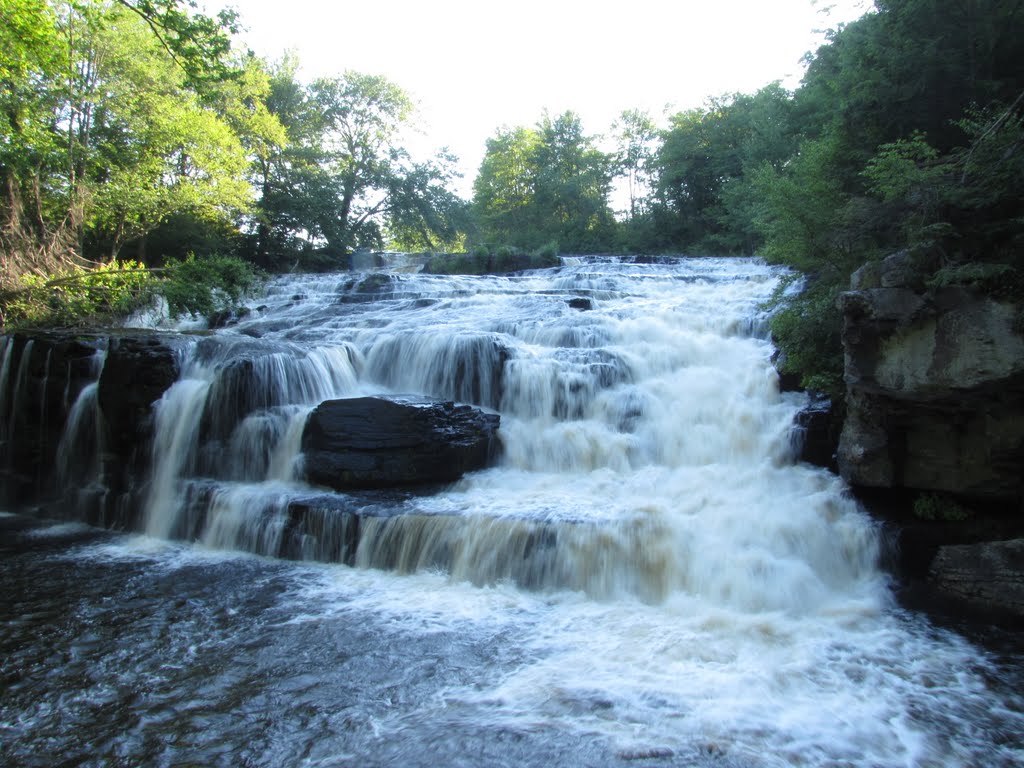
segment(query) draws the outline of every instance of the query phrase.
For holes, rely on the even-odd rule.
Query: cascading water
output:
[[[398,273],[363,279],[351,275],[278,277],[240,322],[183,349],[180,379],[156,403],[152,466],[141,502],[146,534],[197,541],[201,549],[88,549],[81,557],[193,563],[208,550],[236,550],[347,565],[290,565],[274,629],[248,628],[274,648],[312,622],[376,627],[371,652],[394,671],[390,712],[375,707],[370,689],[340,717],[333,687],[311,700],[296,691],[296,707],[308,707],[313,722],[288,719],[308,758],[283,759],[270,747],[248,758],[252,764],[336,765],[433,764],[446,756],[481,764],[594,764],[657,760],[658,764],[756,766],[1010,766],[1024,758],[1020,700],[990,687],[991,663],[979,649],[894,607],[879,561],[879,532],[829,473],[794,462],[790,435],[804,396],[780,393],[760,308],[778,286],[778,271],[753,260],[691,259],[646,266],[613,259],[578,259],[560,269],[507,277],[444,277]],[[300,482],[302,426],[309,411],[324,399],[384,393],[415,394],[476,404],[500,412],[503,453],[496,466],[431,493],[335,493]],[[72,410],[66,441],[95,439],[86,424],[97,394],[91,384]],[[447,637],[444,651],[428,645],[437,682],[427,685],[402,646]],[[339,682],[328,670],[349,660],[327,652],[298,677]],[[294,680],[275,670],[263,681],[287,701]],[[198,693],[229,709],[257,689],[241,694]],[[526,745],[495,753],[488,745],[510,734]],[[226,629],[225,657],[251,645]],[[64,479],[84,474],[61,459]],[[213,558],[205,569],[241,568]],[[293,658],[298,648],[285,645],[277,653]]]

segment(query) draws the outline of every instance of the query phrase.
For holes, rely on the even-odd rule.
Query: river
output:
[[[781,272],[753,259],[680,259],[651,264],[581,257],[554,269],[514,276],[447,277],[398,272],[381,277],[347,274],[275,278],[239,323],[184,343],[181,376],[157,404],[154,452],[135,530],[111,532],[64,520],[2,515],[0,639],[0,757],[9,765],[483,766],[620,765],[767,767],[1010,766],[1024,764],[1024,706],[1019,659],[899,606],[881,560],[883,533],[829,472],[794,461],[793,419],[806,396],[779,392],[763,307],[779,285]],[[476,404],[502,415],[498,465],[428,493],[337,495],[299,482],[301,425],[311,408],[326,398],[386,393],[426,395]],[[66,482],[95,486],[96,431],[89,418],[96,391],[87,386],[71,414],[57,469]],[[297,501],[320,510],[322,524],[280,560],[289,506]],[[342,557],[339,539],[354,514],[360,518],[359,542]]]

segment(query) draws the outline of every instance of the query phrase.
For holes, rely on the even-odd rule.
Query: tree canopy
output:
[[[532,248],[554,241],[564,250],[576,252],[606,249],[614,236],[614,224],[609,202],[613,164],[612,156],[598,149],[594,138],[584,134],[580,118],[571,111],[553,118],[546,113],[535,127],[504,128],[487,141],[486,153],[474,185],[474,204],[484,239]]]

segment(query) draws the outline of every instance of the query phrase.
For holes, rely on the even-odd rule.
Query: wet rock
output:
[[[174,343],[166,337],[158,335],[111,337],[107,358],[99,382],[99,405],[107,423],[110,451],[123,456],[131,454],[140,443],[145,443],[151,432],[153,411],[152,406],[177,379],[181,370]]]
[[[13,335],[4,339],[1,348],[6,362],[7,376],[0,384],[0,471],[3,475],[4,503],[16,506],[31,498],[47,497],[58,490],[51,481],[58,447],[70,409],[85,386],[95,380],[96,354],[107,344],[104,337],[52,331]]]
[[[207,319],[207,324],[209,329],[217,329],[226,327],[237,324],[240,320],[251,314],[251,310],[247,307],[240,307],[236,309],[225,309],[216,311],[210,314]]]
[[[467,472],[487,467],[496,452],[499,417],[469,406],[412,397],[365,397],[324,401],[311,413],[304,430],[302,443],[306,478],[312,483],[342,490],[357,488],[388,488],[455,481]]]
[[[576,297],[568,300],[568,305],[570,308],[582,311],[588,311],[594,308],[592,299],[584,297]]]
[[[836,454],[842,423],[842,418],[835,408],[830,398],[820,395],[812,396],[811,402],[797,414],[794,421],[798,434],[799,443],[798,460],[829,469],[836,470]]]
[[[937,589],[945,595],[976,610],[1024,619],[1024,538],[986,543],[940,547],[931,565],[929,579]]]
[[[854,485],[881,488],[907,488],[951,493],[970,498],[1016,504],[1024,494],[1024,339],[1013,329],[1017,307],[958,288],[946,288],[922,293],[902,287],[882,287],[845,293],[841,298],[848,413],[838,449],[838,465],[842,476]]]
[[[348,279],[340,288],[339,302],[344,303],[365,303],[394,297],[395,285],[395,276],[385,273],[371,273],[362,277]]]
[[[788,356],[782,351],[777,349],[772,354],[771,361],[778,375],[779,387],[780,392],[804,391],[801,385],[802,381],[802,377],[800,373],[787,370]]]

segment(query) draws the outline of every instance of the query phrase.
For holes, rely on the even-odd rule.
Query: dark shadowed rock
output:
[[[842,426],[842,417],[836,411],[830,398],[823,396],[813,396],[810,403],[795,416],[795,424],[800,442],[800,449],[797,455],[799,460],[818,466],[834,470],[836,465],[835,458],[840,433]]]
[[[929,577],[934,586],[945,595],[978,610],[1024,619],[1024,538],[986,543],[940,547],[931,565]]]
[[[582,297],[576,297],[568,300],[568,305],[570,308],[582,311],[588,311],[593,309],[593,302],[590,298]]]
[[[57,331],[40,331],[29,335],[16,334],[4,339],[2,346],[9,374],[0,384],[0,472],[3,477],[3,503],[16,505],[31,498],[45,497],[58,490],[52,482],[51,473],[55,465],[58,446],[69,410],[85,386],[95,379],[98,353],[107,341],[102,337]]]
[[[487,467],[496,450],[496,433],[500,418],[470,406],[411,397],[364,397],[324,401],[311,413],[305,427],[302,443],[306,478],[313,483],[341,490],[357,488],[385,488],[454,481],[467,472]]]
[[[152,406],[178,378],[180,366],[174,346],[168,339],[158,335],[115,337],[110,339],[108,355],[99,380],[99,403],[108,427],[111,451],[116,454],[127,455],[148,438],[151,430]]]

